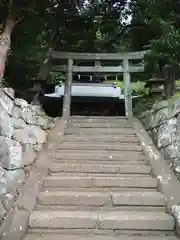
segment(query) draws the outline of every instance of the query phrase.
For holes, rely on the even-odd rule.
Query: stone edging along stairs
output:
[[[52,156],[51,163],[48,176],[44,177],[43,188],[38,197],[36,207],[30,216],[28,232],[24,240],[69,240],[73,239],[82,240],[99,240],[103,239],[112,240],[174,240],[178,239],[175,235],[175,220],[170,214],[166,213],[165,197],[162,193],[158,192],[158,179],[152,175],[152,168],[149,164],[143,152],[136,134],[136,132],[126,118],[118,117],[111,117],[107,118],[99,117],[79,117],[74,116],[68,129],[67,129],[63,138],[63,142],[56,146]]]

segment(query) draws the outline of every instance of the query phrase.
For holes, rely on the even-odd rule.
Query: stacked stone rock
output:
[[[155,103],[150,111],[147,111],[140,116],[140,119],[144,125],[146,129],[152,138],[157,147],[161,152],[163,155],[165,159],[175,172],[175,173],[179,175],[180,171],[180,100],[179,98],[174,101],[172,100],[166,101],[162,101]]]
[[[15,199],[21,187],[25,181],[29,169],[33,163],[36,159],[36,153],[42,149],[43,145],[46,141],[48,132],[54,127],[55,123],[55,119],[47,116],[40,106],[30,105],[25,100],[21,99],[14,98],[14,93],[13,89],[9,88],[0,89],[0,225],[6,215],[7,211],[12,208]]]

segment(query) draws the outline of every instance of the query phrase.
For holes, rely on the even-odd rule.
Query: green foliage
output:
[[[169,105],[171,105],[177,100],[180,98],[180,92],[176,92],[178,93],[175,93],[172,97],[168,99]]]
[[[135,116],[139,116],[142,113],[148,110],[150,110],[155,102],[155,99],[154,98],[146,97],[142,97],[135,101],[135,104],[133,110]]]
[[[150,65],[150,70],[152,71],[153,69],[158,72],[158,63],[162,63],[164,67],[171,67],[175,71],[179,66],[180,68],[180,57],[179,53],[180,45],[180,30],[170,25],[165,25],[164,21],[162,25],[162,30],[164,34],[157,39],[154,39],[150,41],[149,47],[150,51],[145,58],[146,62]]]
[[[12,84],[16,85],[17,83],[21,86],[25,87],[30,85],[31,80],[35,79],[51,43],[54,32],[56,41],[51,45],[58,50],[65,51],[90,52],[106,52],[129,51],[148,49],[152,51],[144,58],[147,65],[147,70],[151,73],[158,70],[158,64],[160,60],[163,65],[173,67],[175,72],[179,67],[180,57],[179,53],[180,45],[180,16],[179,12],[180,6],[180,1],[175,1],[161,0],[157,1],[147,0],[133,0],[129,1],[129,9],[125,8],[127,1],[123,0],[102,1],[96,0],[81,0],[73,1],[69,0],[65,1],[57,0],[43,2],[31,0],[19,1],[21,0],[8,1],[2,0],[0,6],[0,27],[3,28],[8,13],[9,3],[14,3],[11,7],[16,16],[17,20],[23,18],[21,22],[16,26],[12,35],[12,50],[9,56],[6,71],[6,79]],[[148,95],[148,90],[144,88],[144,82],[140,81],[132,82],[132,90],[134,95]],[[122,34],[118,35],[126,25],[122,20],[123,16],[126,19],[128,14],[132,14],[132,19],[131,24],[136,27],[128,27]],[[63,76],[50,73],[49,82],[56,84],[64,80]],[[123,90],[123,82],[119,80],[117,83]],[[109,39],[115,40],[109,44]]]
[[[132,92],[137,95],[147,95],[149,92],[147,88],[145,88],[145,82],[136,81],[138,82],[133,82],[132,85]]]
[[[97,0],[81,0],[73,1],[69,0],[65,1],[58,0],[48,1],[37,1],[31,0],[19,1],[21,0],[7,1],[3,0],[0,4],[0,25],[2,30],[3,28],[10,8],[16,19],[23,19],[16,25],[12,35],[12,47],[9,56],[5,75],[8,82],[14,86],[19,86],[28,87],[31,81],[35,79],[52,41],[55,32],[55,40],[52,45],[58,50],[65,51],[88,52],[107,52],[116,51],[116,46],[112,44],[106,44],[108,38],[120,32],[123,27],[122,21],[122,12],[126,4],[126,0],[99,1]],[[57,77],[48,76],[51,82],[57,81]],[[116,42],[120,42],[118,38]]]
[[[179,67],[180,61],[179,48],[180,50],[180,11],[179,13],[180,5],[180,1],[173,1],[161,0],[157,1],[147,0],[134,0],[133,11],[134,21],[139,21],[146,25],[146,32],[149,39],[143,39],[144,43],[144,48],[151,50],[147,55],[145,59],[147,69],[152,75],[152,72],[157,73],[160,71],[159,64],[164,67],[169,67],[176,72]],[[141,39],[139,35],[137,41]]]
[[[65,82],[66,76],[62,73],[58,73],[50,72],[50,76],[48,80],[48,82],[55,85],[60,85],[64,80]]]
[[[2,82],[0,84],[0,88],[10,87],[9,86],[9,85],[6,79],[4,78]]]
[[[147,95],[149,94],[149,90],[146,88],[145,87],[145,82],[139,81],[135,82],[132,82],[131,84],[132,90],[132,94],[135,95]],[[123,93],[124,93],[124,82],[121,80],[117,80],[111,81],[113,80],[109,81],[108,80],[104,82],[107,83],[116,83],[117,86],[121,88]]]

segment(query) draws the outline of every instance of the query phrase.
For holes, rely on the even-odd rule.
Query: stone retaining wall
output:
[[[26,180],[29,173],[31,167],[35,161],[37,152],[43,148],[43,145],[46,141],[48,133],[55,125],[55,119],[47,116],[40,106],[30,105],[26,101],[22,99],[14,98],[14,93],[13,89],[9,88],[0,89],[0,224],[2,223],[7,213],[12,207],[18,194],[20,189]]]
[[[140,115],[140,119],[146,129],[153,140],[156,146],[160,151],[163,155],[168,164],[171,166],[175,173],[179,175],[180,171],[180,99],[174,100],[162,101],[155,103],[150,111],[147,111]]]

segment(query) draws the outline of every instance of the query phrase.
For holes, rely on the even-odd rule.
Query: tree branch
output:
[[[24,18],[24,16],[20,17],[19,19],[17,19],[15,24],[17,24],[21,22]]]
[[[51,37],[50,41],[48,45],[48,51],[41,67],[37,75],[36,80],[46,80],[46,79],[48,75],[51,62],[51,54],[56,45],[58,39],[59,33],[59,29],[57,29],[53,34]]]
[[[124,34],[127,29],[131,29],[135,27],[141,27],[146,28],[148,27],[147,24],[143,23],[132,23],[127,25],[120,31],[122,32],[118,33],[114,36],[112,36],[114,37],[109,39],[105,42],[105,46],[107,44],[111,44],[117,40]]]
[[[13,6],[14,0],[9,0],[9,6],[8,4],[9,10],[10,11],[11,11]]]

